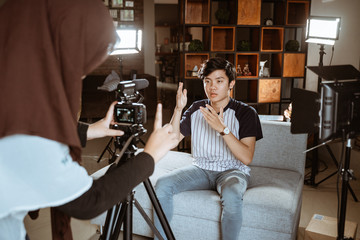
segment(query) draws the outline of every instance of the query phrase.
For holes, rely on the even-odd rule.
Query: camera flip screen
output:
[[[116,110],[116,117],[117,122],[122,123],[135,123],[135,108],[123,108],[117,107]]]

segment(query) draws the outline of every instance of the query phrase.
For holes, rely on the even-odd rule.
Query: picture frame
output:
[[[132,9],[124,9],[120,10],[120,21],[134,21],[134,10]]]
[[[117,20],[118,16],[118,10],[114,9],[109,9],[109,13],[112,18],[116,18]]]
[[[123,6],[123,0],[111,0],[111,7],[114,8],[122,8]]]
[[[125,1],[125,7],[134,7],[134,1]]]

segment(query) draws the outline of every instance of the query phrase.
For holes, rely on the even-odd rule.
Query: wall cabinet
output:
[[[310,5],[310,0],[230,0],[226,1],[212,0],[180,0],[180,8],[179,41],[180,49],[180,77],[193,95],[203,97],[202,90],[202,84],[193,70],[195,66],[200,67],[202,62],[211,57],[223,57],[232,63],[237,69],[236,85],[232,92],[234,98],[256,106],[267,103],[269,114],[281,114],[290,102],[290,96],[291,88],[296,87],[305,88],[305,68],[307,49],[304,38],[306,21],[309,15]],[[191,41],[197,39],[203,43],[202,48],[196,50],[187,48]],[[244,67],[249,69],[249,73],[244,74]],[[198,99],[189,99],[189,103]],[[264,68],[260,67],[265,63]]]

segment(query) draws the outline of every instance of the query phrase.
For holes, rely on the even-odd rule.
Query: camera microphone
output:
[[[148,87],[149,83],[150,82],[146,79],[132,79],[134,80],[130,80],[134,83],[135,83],[135,90],[137,91],[145,88]]]

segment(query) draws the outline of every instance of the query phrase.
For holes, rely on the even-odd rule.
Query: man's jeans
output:
[[[237,239],[242,225],[242,208],[243,196],[247,188],[249,176],[238,170],[229,170],[222,172],[205,170],[193,165],[191,165],[174,171],[158,179],[155,189],[157,195],[168,221],[171,221],[173,213],[173,195],[184,191],[197,190],[216,190],[220,195],[222,207],[221,226],[221,234],[223,240],[231,239],[232,240]],[[159,230],[163,237],[165,237],[163,230],[155,212],[154,213],[155,226]]]

